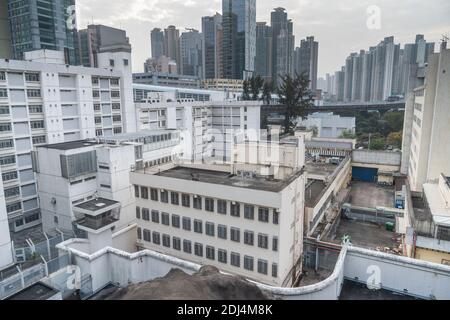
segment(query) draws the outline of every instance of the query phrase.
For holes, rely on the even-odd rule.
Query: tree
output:
[[[248,80],[244,80],[243,83],[243,89],[242,100],[246,101],[250,100],[250,84]]]
[[[385,142],[384,138],[372,138],[369,147],[370,150],[383,150],[385,147]]]
[[[272,99],[272,88],[273,86],[271,82],[269,81],[265,81],[263,87],[262,100],[263,100],[265,104],[270,104]]]
[[[340,138],[347,139],[355,139],[356,137],[356,136],[352,131],[348,129],[344,129],[341,134],[340,137]]]
[[[392,146],[395,148],[400,148],[402,144],[402,131],[398,131],[400,132],[393,132],[388,135],[387,140],[387,144]]]
[[[313,134],[313,137],[317,137],[318,135],[318,127],[315,125],[314,125],[310,128]]]
[[[249,80],[250,85],[251,99],[255,101],[258,100],[259,100],[259,96],[262,89],[263,89],[264,81],[260,75],[256,75],[258,76],[252,76]]]
[[[294,77],[288,74],[281,76],[281,83],[278,89],[279,102],[285,106],[285,112],[284,129],[285,133],[293,133],[296,126],[295,119],[300,118],[305,119],[307,114],[305,110],[313,106],[313,97],[309,87],[310,81],[305,72],[300,75],[296,73]]]

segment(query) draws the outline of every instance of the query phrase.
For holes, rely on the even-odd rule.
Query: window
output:
[[[156,201],[158,201],[158,190],[153,188],[150,189],[150,194],[151,200]]]
[[[8,139],[4,140],[0,140],[0,149],[11,148],[15,147],[14,146],[13,140],[11,139]]]
[[[227,201],[223,200],[218,200],[217,203],[217,212],[221,214],[227,214]]]
[[[218,249],[218,261],[225,264],[227,263],[227,251],[223,249]]]
[[[0,132],[10,132],[11,130],[11,124],[9,123],[0,123]]]
[[[114,134],[118,134],[122,133],[122,128],[120,127],[115,127],[113,130]]]
[[[166,234],[163,234],[162,237],[162,243],[164,247],[170,248],[170,236]]]
[[[150,221],[150,213],[149,209],[145,208],[142,208],[142,219],[145,221]]]
[[[206,222],[205,227],[205,231],[206,235],[214,237],[215,236],[214,227],[214,223],[208,222]]]
[[[191,241],[187,240],[183,240],[183,250],[186,254],[187,253],[191,254],[192,252],[192,250]]]
[[[278,268],[276,263],[273,263],[272,266],[272,277],[277,278],[277,272],[278,274],[277,270]]]
[[[120,92],[118,91],[111,91],[111,97],[114,98],[120,98]]]
[[[180,251],[181,249],[181,239],[176,237],[173,237],[173,249]]]
[[[115,63],[114,59],[110,59],[109,63],[110,65],[110,67],[114,67]]]
[[[119,84],[119,79],[117,78],[114,78],[110,79],[110,84],[113,85],[118,86]]]
[[[27,108],[29,109],[29,113],[32,114],[42,113],[43,111],[42,105],[31,105]]]
[[[258,234],[258,247],[265,249],[269,248],[268,247],[268,236],[264,234]]]
[[[215,260],[215,248],[210,246],[206,246],[206,258],[211,260]]]
[[[92,84],[94,85],[98,85],[99,83],[99,78],[97,77],[92,77]]]
[[[244,242],[246,245],[250,245],[253,246],[254,244],[254,233],[251,231],[246,230],[244,233]]]
[[[137,237],[140,241],[142,238],[142,232],[141,228],[137,228]]]
[[[146,229],[144,229],[143,234],[144,241],[150,242],[151,240],[150,231]]]
[[[259,259],[258,262],[258,273],[264,274],[267,275],[268,269],[267,271],[268,267],[268,264],[266,260]]]
[[[180,228],[180,216],[176,215],[172,215],[172,227],[179,228]]]
[[[249,256],[244,256],[244,269],[251,271],[255,270],[254,269],[254,258]]]
[[[188,194],[182,194],[182,206],[186,207],[190,207],[190,195]]]
[[[16,163],[15,156],[13,155],[9,156],[0,157],[0,165],[8,165]]]
[[[238,242],[240,242],[240,229],[238,228],[230,228],[230,237],[231,241]]]
[[[141,211],[140,207],[137,206],[136,209],[136,218],[139,219],[141,218]]]
[[[99,98],[100,96],[100,94],[98,90],[93,90],[93,98]]]
[[[129,64],[129,60],[127,59],[123,59],[124,66],[128,66]]]
[[[230,257],[230,261],[231,265],[236,267],[240,267],[240,255],[239,253],[231,252]]]
[[[152,239],[154,244],[159,245],[160,245],[160,233],[158,232],[153,232],[152,235]]]
[[[40,80],[40,75],[37,73],[26,73],[25,76],[27,82],[39,82]]]
[[[161,202],[166,203],[168,203],[168,191],[164,191],[166,190],[162,191],[161,192],[160,194],[161,198]]]
[[[170,218],[168,213],[163,212],[162,214],[161,212],[161,223],[164,225],[169,226],[170,224]]]
[[[9,114],[9,106],[0,106],[0,114],[4,115],[5,114]],[[1,96],[1,88],[0,90],[0,98]]]
[[[223,225],[218,225],[218,237],[222,239],[227,239],[227,227]]]
[[[171,192],[171,203],[174,205],[179,205],[179,194],[176,192]]]
[[[27,97],[30,98],[37,98],[41,97],[41,90],[39,89],[27,89]]]
[[[240,207],[239,203],[231,203],[230,210],[230,215],[236,217],[240,217]]]
[[[103,131],[100,129],[101,130],[96,130],[96,136],[102,136],[103,135]]]
[[[4,182],[17,179],[18,178],[18,174],[17,171],[10,171],[12,172],[8,172],[2,173],[2,179]]]
[[[6,80],[6,77],[5,72],[1,71],[0,72],[0,80]]]
[[[16,196],[20,195],[20,188],[18,187],[11,187],[13,188],[4,189],[4,194],[5,198],[15,197]]]
[[[262,222],[268,222],[269,220],[269,210],[268,208],[260,207],[258,211],[258,220]]]
[[[112,103],[112,110],[120,110],[121,106],[120,107],[120,103]]]
[[[8,93],[7,89],[0,88],[0,98],[6,98],[8,97]]]
[[[139,186],[135,185],[134,184],[135,193],[135,197],[138,198],[139,198]]]
[[[203,245],[199,243],[195,243],[194,246],[194,252],[196,256],[203,257]]]
[[[21,209],[22,207],[20,202],[16,202],[18,203],[9,204],[6,206],[7,210],[7,213],[9,213],[17,211]]]
[[[101,109],[100,104],[94,104],[94,111],[101,111]]]
[[[272,250],[274,251],[278,251],[278,239],[277,237],[273,237],[272,242]]]
[[[199,196],[195,195],[193,198],[193,207],[196,209],[200,209],[201,211],[202,207],[202,198]]]
[[[141,198],[144,199],[148,199],[148,188],[146,187],[141,187]]]
[[[155,223],[159,223],[159,212],[155,210],[152,210],[152,222]]]
[[[121,122],[121,116],[119,115],[113,115],[112,120],[113,118],[113,122]]]
[[[214,199],[209,198],[205,198],[205,210],[210,212],[214,212]]]
[[[32,142],[34,145],[41,144],[45,144],[46,142],[46,136],[33,136],[32,138]]]
[[[102,122],[102,121],[101,117],[94,117],[94,120],[95,124],[101,124]]]
[[[194,232],[202,234],[201,233],[203,232],[202,227],[203,225],[201,220],[194,220]]]
[[[184,217],[182,218],[183,230],[190,231],[191,231],[191,219],[187,217]]]
[[[30,125],[31,129],[41,129],[45,128],[44,121],[30,121]]]
[[[273,224],[278,225],[279,223],[279,212],[274,210],[273,213]]]
[[[249,205],[244,205],[244,218],[246,219],[253,220],[254,218],[254,207]]]

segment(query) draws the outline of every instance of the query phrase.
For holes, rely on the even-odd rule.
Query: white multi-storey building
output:
[[[5,267],[7,267],[13,263],[12,248],[9,230],[5,201],[2,181],[0,180],[0,271]]]
[[[321,138],[339,138],[343,132],[355,133],[356,123],[354,117],[342,117],[338,115],[334,115],[333,113],[318,113],[320,112],[309,115],[307,119],[298,121],[298,125],[306,127],[308,130],[314,127],[317,128],[317,136]]]
[[[131,53],[119,50],[112,52],[103,52],[98,54],[99,68],[90,68],[65,65],[63,52],[41,50],[27,53],[24,61],[0,59],[0,163],[5,191],[6,205],[11,231],[18,231],[40,223],[40,216],[35,179],[32,169],[31,152],[33,146],[52,143],[59,143],[103,136],[107,136],[137,130],[132,92],[131,61]]]
[[[57,229],[71,232],[76,218],[73,214],[73,207],[80,203],[99,197],[114,200],[121,203],[121,217],[116,227],[121,228],[130,224],[135,220],[134,198],[129,176],[130,171],[142,168],[146,168],[172,161],[174,156],[173,151],[174,147],[179,145],[180,140],[179,133],[173,130],[157,130],[153,131],[142,131],[138,133],[128,133],[110,137],[59,143],[37,147],[33,154],[38,185],[43,227],[45,232]]]
[[[414,99],[406,104],[403,138],[403,148],[402,171],[407,174],[412,191],[421,191],[424,183],[438,180],[441,174],[450,175],[450,105],[450,75],[448,71],[450,64],[450,48],[439,53],[430,55],[425,80],[425,85],[414,90]]]
[[[283,286],[288,286],[295,282],[301,270],[305,175],[303,168],[304,162],[304,142],[302,137],[298,137],[296,146],[288,156],[284,152],[290,149],[283,147],[272,150],[275,143],[267,144],[264,148],[252,142],[233,150],[247,150],[248,156],[237,155],[235,161],[246,159],[245,163],[237,162],[227,165],[166,164],[153,169],[131,172],[131,181],[134,185],[136,200],[136,215],[138,219],[138,246],[201,264],[215,265],[220,269],[268,284]],[[282,154],[278,157],[271,155],[272,152]],[[261,157],[254,157],[254,152],[258,153]],[[281,170],[271,170],[272,166]],[[298,156],[298,152],[302,152],[302,156]]]
[[[260,102],[217,101],[207,102],[202,102],[190,100],[179,100],[175,102],[166,94],[153,95],[144,103],[137,103],[136,108],[138,124],[138,130],[170,129],[183,130],[183,143],[185,147],[185,153],[184,158],[194,161],[208,161],[229,162],[233,143],[236,138],[248,136],[252,140],[257,140],[260,132]]]

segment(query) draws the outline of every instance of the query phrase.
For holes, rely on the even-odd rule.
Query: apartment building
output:
[[[234,139],[242,138],[246,133],[254,140],[258,140],[260,129],[260,102],[240,102],[236,101],[210,102],[196,102],[191,99],[174,101],[169,94],[157,94],[150,97],[146,103],[136,103],[136,109],[138,122],[138,130],[171,129],[177,129],[182,131],[185,152],[184,157],[193,161],[202,161],[207,160],[225,162],[230,161],[232,146]]]
[[[8,219],[6,209],[4,192],[3,191],[3,183],[0,178],[0,271],[5,267],[10,266],[13,262],[11,241],[8,223]]]
[[[47,232],[55,229],[72,231],[75,218],[73,211],[74,206],[98,197],[114,200],[121,203],[121,217],[117,224],[118,229],[124,227],[135,221],[134,198],[129,178],[130,171],[172,161],[174,156],[173,151],[174,147],[179,145],[179,132],[172,130],[156,130],[124,134],[108,137],[51,144],[37,147],[33,153],[34,157],[34,167],[39,188],[40,205],[42,216],[43,230]]]
[[[345,132],[351,133],[355,133],[356,126],[356,122],[355,117],[342,117],[338,115],[334,115],[333,113],[321,113],[317,112],[308,116],[307,119],[299,119],[298,124],[300,126],[307,127],[305,128],[310,129],[317,128],[317,137],[324,138],[338,138]]]
[[[26,61],[10,60],[0,60],[0,161],[5,192],[6,206],[11,232],[19,231],[40,223],[40,215],[36,184],[32,168],[31,151],[35,146],[73,141],[101,136],[109,136],[127,131],[135,131],[136,124],[132,90],[130,52],[106,52],[98,54],[98,61],[102,69],[64,65],[64,52],[43,50],[25,53]]]
[[[450,48],[429,56],[424,85],[413,90],[414,99],[406,104],[404,133],[403,134],[403,171],[407,172],[412,191],[422,192],[424,183],[438,180],[441,173],[450,175],[450,163],[449,159],[450,149],[450,106],[448,102],[450,98],[450,76],[448,70],[450,63]]]
[[[269,158],[265,157],[259,170],[255,168],[256,163],[239,163],[235,162],[231,165],[203,165],[169,164],[160,166],[152,170],[139,170],[131,173],[131,181],[134,185],[136,200],[136,215],[138,223],[138,246],[204,265],[213,265],[224,271],[271,285],[284,286],[292,285],[301,272],[301,266],[305,176],[302,164],[304,160],[302,156],[293,165],[291,172],[279,171],[280,175],[274,175],[270,171],[262,170]],[[270,154],[270,145],[262,152]],[[298,144],[304,144],[303,140],[299,139]],[[248,150],[252,150],[255,146],[250,145]]]

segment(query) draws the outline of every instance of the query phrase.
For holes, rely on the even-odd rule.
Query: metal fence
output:
[[[30,244],[26,247],[14,247],[15,259],[15,263],[21,263],[39,258],[41,256],[46,260],[52,260],[58,256],[58,250],[55,246],[58,244],[73,237],[72,234],[63,233],[59,233],[55,236],[50,238],[47,237],[47,240],[36,244],[29,239],[28,239],[27,243]]]

